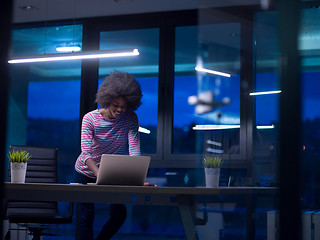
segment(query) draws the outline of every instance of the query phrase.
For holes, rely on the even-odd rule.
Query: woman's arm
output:
[[[138,130],[139,128],[139,123],[137,115],[133,112],[132,120],[128,134],[129,151],[129,155],[134,156],[138,156],[141,154],[140,149],[140,139]]]
[[[95,162],[92,158],[90,158],[86,160],[86,164],[88,167],[93,173],[97,178],[98,172],[98,168]]]
[[[98,168],[95,161],[93,160],[92,155],[92,141],[94,132],[94,128],[93,124],[94,120],[89,114],[86,114],[83,119],[82,124],[81,136],[81,140],[82,160],[84,165],[85,163],[95,176],[97,176],[98,172]]]

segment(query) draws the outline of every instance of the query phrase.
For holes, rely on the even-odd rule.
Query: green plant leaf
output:
[[[11,150],[8,155],[9,161],[12,162],[22,163],[26,163],[31,157],[30,153],[24,150]]]
[[[203,166],[206,168],[220,168],[222,166],[223,162],[222,158],[218,156],[205,156],[203,159]]]

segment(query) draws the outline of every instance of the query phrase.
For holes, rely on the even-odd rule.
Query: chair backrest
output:
[[[57,148],[32,147],[28,146],[20,146],[12,145],[9,150],[24,150],[30,153],[31,157],[28,161],[27,165],[26,180],[27,183],[57,183],[58,180],[57,175]],[[9,172],[9,180],[10,178],[10,170]]]
[[[26,183],[58,183],[57,172],[57,148],[48,148],[40,147],[22,146],[12,145],[9,150],[24,150],[30,153],[31,157],[28,161],[27,165],[26,178]],[[16,216],[22,217],[24,215],[27,217],[33,217],[41,216],[50,218],[57,215],[57,202],[9,202],[7,206],[7,214],[8,218]],[[9,182],[11,176],[9,166]]]

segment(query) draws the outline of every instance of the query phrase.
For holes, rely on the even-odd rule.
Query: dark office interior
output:
[[[142,155],[152,156],[146,180],[160,187],[200,188],[206,185],[202,158],[207,155],[218,156],[223,160],[220,175],[219,187],[257,187],[277,189],[266,194],[253,191],[249,197],[233,194],[220,194],[212,197],[214,202],[195,204],[194,217],[203,221],[195,223],[197,238],[188,238],[178,207],[147,204],[127,204],[128,216],[125,223],[113,239],[196,240],[275,239],[317,239],[320,229],[319,175],[320,159],[320,1],[255,0],[251,1],[167,0],[97,0],[87,1],[77,0],[59,1],[14,0],[7,3],[1,15],[1,29],[4,33],[1,57],[2,80],[1,85],[1,154],[3,170],[3,183],[8,181],[8,152],[11,145],[57,148],[57,180],[60,185],[74,183],[74,164],[80,152],[81,120],[86,113],[100,107],[95,102],[96,93],[103,79],[114,70],[129,72],[139,81],[143,94],[141,107],[136,111],[139,119]],[[122,49],[138,49],[139,56],[11,64],[7,60],[65,53],[60,51],[61,47],[78,47],[73,53],[95,52]],[[48,229],[55,236],[44,236],[40,239],[74,239],[77,210],[75,206],[71,223]],[[108,204],[98,202],[94,230],[98,231],[107,212]],[[10,240],[32,239],[26,231],[13,229]],[[57,203],[59,212],[63,215],[69,212],[69,203],[62,201]],[[4,216],[2,233],[13,227]],[[7,193],[2,185],[3,200]]]

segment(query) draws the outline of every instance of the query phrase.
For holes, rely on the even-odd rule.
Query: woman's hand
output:
[[[157,185],[147,182],[144,182],[144,186],[157,186]]]
[[[86,160],[86,164],[96,177],[97,177],[98,173],[98,168],[94,160],[90,158]]]

